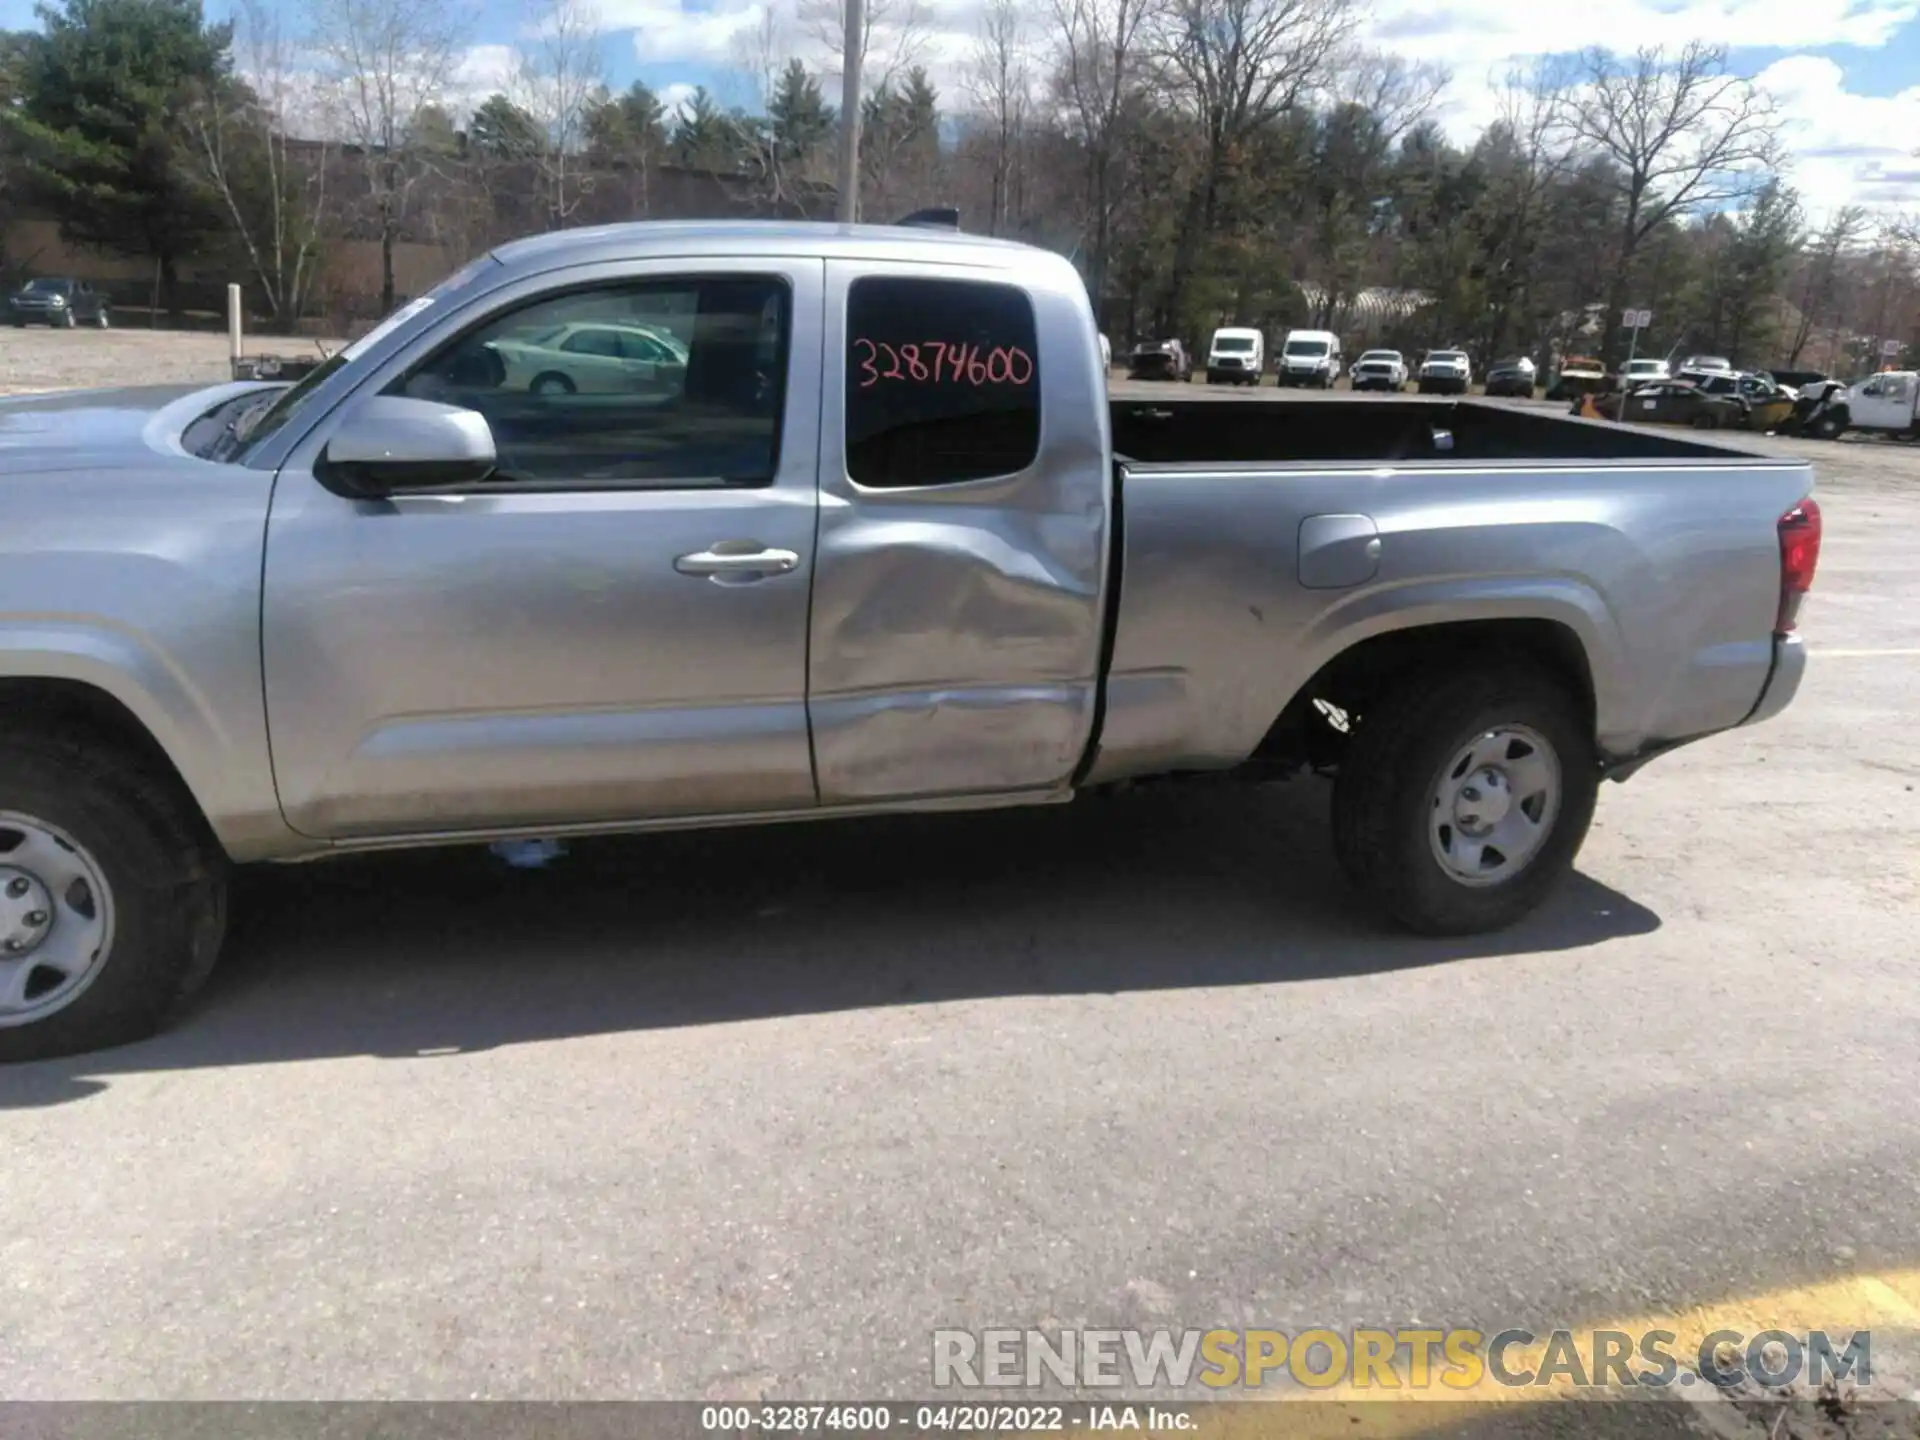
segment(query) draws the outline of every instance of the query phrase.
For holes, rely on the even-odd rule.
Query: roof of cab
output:
[[[1067,263],[1057,254],[1016,242],[936,228],[842,224],[798,221],[641,221],[555,231],[505,243],[490,252],[499,263],[515,271],[539,271],[559,265],[609,259],[687,255],[712,250],[734,255],[773,255],[801,253],[829,258],[923,258],[950,263],[981,263],[1004,266],[1023,260]]]

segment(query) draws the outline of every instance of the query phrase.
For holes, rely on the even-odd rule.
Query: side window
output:
[[[1029,296],[1015,286],[984,282],[871,276],[852,282],[847,307],[846,406],[846,460],[849,477],[869,487],[905,487],[956,483],[1016,473],[1035,463],[1040,443],[1040,396],[1035,319]]]
[[[622,353],[621,339],[617,331],[602,329],[582,329],[574,332],[561,346],[562,350],[569,353],[618,359]]]
[[[391,385],[387,393],[457,404],[483,414],[493,431],[502,480],[551,488],[679,488],[770,485],[778,469],[788,347],[790,296],[784,280],[729,276],[625,284],[552,295],[496,315],[447,345]],[[653,346],[653,366],[607,365],[626,354],[629,338]]]

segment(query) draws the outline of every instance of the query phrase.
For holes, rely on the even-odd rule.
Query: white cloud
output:
[[[1373,29],[1376,42],[1411,57],[1447,65],[1466,86],[1516,58],[1569,52],[1595,43],[1619,50],[1658,45],[1674,48],[1694,40],[1725,43],[1741,40],[1790,49],[1843,44],[1878,48],[1920,13],[1920,0],[1613,0],[1579,15],[1548,4],[1516,4],[1509,0],[1457,0],[1440,8],[1428,0],[1377,0]]]
[[[1828,58],[1803,55],[1781,59],[1760,73],[1759,82],[1777,96],[1790,120],[1783,137],[1795,157],[1790,179],[1813,212],[1825,212],[1851,202],[1893,209],[1920,208],[1920,83],[1889,97],[1868,97],[1847,92],[1842,68]]]
[[[1597,43],[1618,50],[1657,45],[1673,50],[1692,40],[1723,42],[1732,37],[1764,37],[1766,45],[1783,49],[1843,44],[1871,48],[1883,46],[1920,15],[1920,0],[1614,0],[1594,11],[1591,26],[1547,5],[1516,5],[1507,0],[1463,0],[1438,10],[1427,0],[1377,0],[1372,41],[1407,57],[1444,65],[1454,74],[1438,115],[1456,142],[1468,142],[1495,116],[1498,100],[1492,81],[1512,66],[1538,56],[1565,54]],[[1797,54],[1770,65],[1758,78],[1780,100],[1785,122],[1783,137],[1797,157],[1791,175],[1815,220],[1842,203],[1912,206],[1920,200],[1920,161],[1910,153],[1920,145],[1920,85],[1884,99],[1849,93],[1841,66],[1823,57]]]
[[[690,103],[697,87],[691,83],[677,82],[663,87],[656,97],[668,117],[675,118],[682,116]]]
[[[710,9],[695,9],[680,0],[606,0],[601,11],[605,25],[613,32],[631,30],[635,54],[643,64],[728,65],[737,38],[752,32],[766,11],[762,3],[736,4],[723,2]]]

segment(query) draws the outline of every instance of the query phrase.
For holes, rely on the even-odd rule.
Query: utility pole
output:
[[[859,151],[861,70],[863,57],[865,0],[843,0],[845,8],[845,34],[843,44],[843,83],[841,113],[838,218],[841,223],[855,223],[859,218]]]

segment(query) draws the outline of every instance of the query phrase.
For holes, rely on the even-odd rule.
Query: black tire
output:
[[[0,812],[13,812],[57,829],[88,855],[103,878],[111,907],[113,933],[94,977],[67,1004],[40,1018],[0,1026],[0,1064],[65,1056],[133,1042],[155,1033],[199,989],[213,969],[224,937],[227,912],[227,864],[210,834],[172,780],[155,776],[101,739],[30,726],[0,727]]]
[[[1536,667],[1515,663],[1471,672],[1420,671],[1366,705],[1340,764],[1333,795],[1333,837],[1336,856],[1345,872],[1372,902],[1403,927],[1429,936],[1477,934],[1503,929],[1537,908],[1569,874],[1592,820],[1599,776],[1591,728],[1563,681]],[[1435,855],[1428,826],[1441,769],[1476,736],[1502,725],[1524,725],[1547,741],[1559,759],[1562,794],[1551,829],[1534,857],[1503,882],[1478,888],[1452,878]]]
[[[62,310],[60,324],[61,328],[72,329],[76,327],[77,319],[75,312],[70,308]]]
[[[568,376],[558,372],[546,372],[535,377],[529,386],[530,393],[541,394],[576,394],[576,386]]]
[[[103,307],[95,316],[95,324],[98,329],[105,330],[110,329],[110,319],[109,312]]]
[[[1697,430],[1716,430],[1721,427],[1717,417],[1708,413],[1703,413],[1695,416],[1690,423],[1691,427]]]
[[[1844,412],[1830,411],[1821,415],[1811,426],[1810,432],[1814,437],[1825,440],[1835,440],[1846,429],[1850,416]]]

